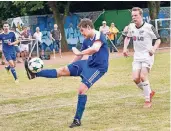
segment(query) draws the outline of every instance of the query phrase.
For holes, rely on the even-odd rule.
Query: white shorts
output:
[[[20,44],[20,50],[21,52],[26,51],[28,52],[29,50],[29,45],[27,44]]]
[[[134,71],[142,69],[144,67],[145,67],[151,70],[151,69],[153,65],[154,61],[133,61],[132,64],[132,70]]]

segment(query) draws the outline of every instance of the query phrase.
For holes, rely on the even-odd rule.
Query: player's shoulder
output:
[[[95,40],[101,39],[100,38],[102,33],[99,31],[95,30]]]
[[[9,36],[12,36],[10,37],[15,36],[15,32],[14,31],[10,31],[9,34]]]
[[[144,26],[149,28],[153,27],[153,25],[149,23],[146,22],[145,21]]]
[[[15,32],[14,31],[10,31],[9,34],[15,34]]]

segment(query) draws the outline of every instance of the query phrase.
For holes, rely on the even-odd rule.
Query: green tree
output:
[[[62,38],[61,43],[62,41],[62,50],[64,51],[68,51],[68,47],[67,42],[65,36],[64,28],[64,24],[65,18],[69,12],[70,2],[65,2],[59,1],[61,2],[55,1],[30,1],[32,2],[28,1],[16,1],[12,3],[17,6],[22,7],[23,10],[22,11],[23,15],[30,15],[32,11],[33,12],[39,11],[45,8],[48,8],[50,12],[51,10],[52,12],[54,17],[55,23],[57,23],[60,30],[61,30]],[[61,13],[64,12],[64,13],[62,16]]]
[[[64,26],[64,22],[66,17],[69,13],[70,4],[69,0],[68,2],[62,2],[52,1],[48,1],[48,4],[53,13],[54,19],[58,26],[61,31],[62,37],[62,41],[61,39],[62,45],[61,44],[63,51],[68,51],[68,47],[67,42],[65,37]],[[59,9],[63,10],[64,14],[62,16],[60,13]]]
[[[152,21],[151,21],[153,25],[155,25],[154,22],[154,21],[158,16],[160,9],[160,1],[148,1],[148,4],[149,14]]]
[[[1,11],[0,16],[0,26],[2,26],[2,22],[7,20],[9,18],[15,17],[20,15],[21,9],[20,8],[15,6],[16,5],[13,5],[12,1],[0,1],[0,13]]]

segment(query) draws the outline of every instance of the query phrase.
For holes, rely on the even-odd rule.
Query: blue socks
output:
[[[56,69],[45,69],[47,70],[43,70],[37,73],[36,76],[39,77],[53,78],[57,78],[57,73]]]
[[[78,100],[76,113],[74,119],[76,119],[81,120],[85,107],[87,99],[87,95],[78,95]]]
[[[16,73],[15,68],[11,67],[11,72],[15,80],[17,79],[17,77]],[[7,66],[7,68],[8,68],[8,67]],[[10,67],[9,66],[9,68],[10,68]]]

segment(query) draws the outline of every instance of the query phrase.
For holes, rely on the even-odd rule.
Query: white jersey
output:
[[[40,31],[39,33],[35,32],[33,36],[34,37],[36,37],[34,38],[40,42],[42,42],[42,33]]]
[[[149,55],[149,50],[152,49],[152,44],[153,40],[159,39],[160,37],[156,30],[155,30],[154,26],[145,22],[144,22],[142,26],[138,28],[136,27],[134,23],[131,25],[131,29],[130,27],[128,31],[127,37],[132,37],[133,40],[134,52],[135,50],[134,55],[134,61],[147,61],[152,60],[154,59],[154,55],[152,56]]]

